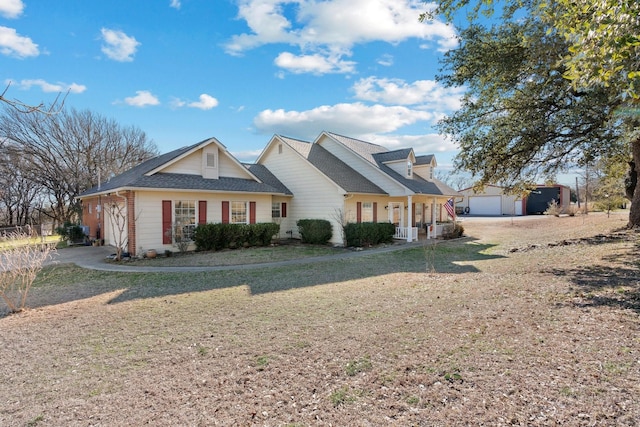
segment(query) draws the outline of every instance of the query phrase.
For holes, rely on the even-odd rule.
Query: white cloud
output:
[[[277,133],[311,139],[315,138],[322,130],[329,130],[351,136],[388,133],[421,121],[431,121],[435,118],[432,113],[424,111],[414,110],[401,106],[386,106],[378,105],[368,106],[361,103],[350,104],[344,103],[330,106],[322,106],[306,111],[265,110],[259,113],[254,119],[254,127],[262,133]]]
[[[383,54],[377,59],[377,63],[380,65],[385,66],[392,66],[394,63],[394,59],[392,55],[388,54]]]
[[[22,0],[0,0],[0,15],[6,18],[10,19],[19,17],[22,13],[24,9],[24,5]]]
[[[181,7],[181,1],[179,0],[170,0],[170,7],[177,9],[180,9]]]
[[[275,133],[312,141],[323,131],[329,131],[345,135],[384,146],[392,150],[400,148],[412,147],[416,154],[445,153],[456,152],[458,148],[453,141],[435,133],[412,135],[401,133],[404,127],[427,122],[427,128],[436,119],[435,115],[426,111],[414,110],[400,106],[383,106],[379,105],[367,106],[359,103],[317,107],[306,111],[264,110],[254,119],[255,130],[266,134]]]
[[[330,52],[337,56],[350,55],[353,45],[379,41],[396,44],[412,38],[436,43],[441,51],[456,45],[455,30],[452,26],[436,20],[420,23],[417,17],[430,5],[419,0],[337,0],[327,1],[305,0],[240,0],[238,18],[245,21],[251,31],[246,33],[234,35],[225,46],[228,53],[236,55],[258,46],[276,43],[283,43],[299,47],[302,53],[299,58],[314,57],[317,52]],[[296,72],[303,72],[305,67],[298,67]],[[311,67],[312,72],[318,73],[318,68]]]
[[[140,44],[134,37],[126,35],[123,31],[102,28],[101,30],[103,42],[102,51],[105,55],[111,59],[122,62],[126,62],[133,61],[133,56],[136,52],[137,48]]]
[[[60,82],[54,83],[50,83],[42,79],[24,79],[20,81],[12,82],[9,80],[5,81],[6,84],[15,84],[18,89],[27,90],[34,86],[40,87],[43,92],[68,92],[76,94],[84,92],[87,89],[86,86],[74,83],[68,84]]]
[[[460,101],[466,89],[460,87],[447,89],[434,80],[420,80],[408,83],[400,79],[393,79],[369,77],[356,81],[352,88],[355,93],[355,97],[360,100],[390,104],[411,105],[443,111],[453,111],[459,109],[461,105]]]
[[[9,56],[14,56],[20,58],[24,58],[39,55],[38,45],[34,43],[29,37],[20,36],[15,29],[2,26],[0,26],[0,53]]]
[[[355,62],[341,60],[337,55],[324,56],[320,54],[304,55],[297,56],[288,52],[281,52],[274,61],[277,66],[296,74],[307,73],[319,74],[334,73],[351,73],[355,72]]]
[[[125,98],[124,101],[126,104],[137,107],[143,107],[148,106],[159,105],[160,103],[159,99],[149,91],[140,90],[142,91],[136,91],[136,96],[130,97]]]
[[[199,97],[199,101],[187,104],[189,107],[196,108],[203,110],[210,110],[218,105],[218,100],[215,98],[207,94],[201,94]]]

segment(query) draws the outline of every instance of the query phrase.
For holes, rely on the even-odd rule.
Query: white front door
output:
[[[390,202],[388,206],[388,217],[389,221],[399,227],[404,227],[404,219],[403,215],[404,211],[404,207],[403,203],[399,202]]]

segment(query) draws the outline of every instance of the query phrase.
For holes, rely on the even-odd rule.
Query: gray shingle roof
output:
[[[376,163],[372,155],[379,153],[388,152],[389,150],[382,146],[364,141],[333,133],[329,132],[325,133],[349,148],[370,162],[375,164]]]
[[[199,175],[168,173],[158,173],[148,176],[146,174],[190,151],[208,140],[169,152],[146,161],[98,186],[92,188],[82,193],[80,197],[89,196],[93,194],[115,191],[121,188],[148,188],[178,190],[225,191],[232,192],[249,192],[285,194],[292,194],[289,190],[264,168],[249,169],[261,182],[250,179],[223,177],[216,179],[206,179]]]
[[[278,135],[280,139],[299,153],[305,158],[307,158],[311,149],[312,145],[310,142],[304,141],[297,139],[292,138]]]
[[[285,137],[281,137],[281,139],[300,154],[321,172],[335,183],[346,191],[352,193],[387,194],[386,192],[363,176],[355,170],[321,146],[317,144],[305,142]]]
[[[393,161],[403,160],[407,159],[412,150],[411,148],[402,149],[380,153],[373,154],[374,160],[378,163],[383,163]]]
[[[427,154],[429,155],[424,155],[416,156],[416,160],[415,164],[417,165],[421,165],[430,164],[434,158],[434,155],[432,154]]]
[[[412,149],[408,148],[390,151],[379,145],[373,144],[328,132],[325,132],[330,136],[371,162],[391,178],[417,194],[439,195],[446,196],[459,196],[460,194],[452,188],[438,180],[427,180],[415,174],[410,179],[398,173],[383,163],[400,160],[407,158]],[[430,163],[434,156],[432,155],[424,155],[416,158],[416,164],[425,164]]]
[[[380,169],[396,181],[408,188],[416,194],[421,194],[449,196],[460,196],[460,194],[455,190],[437,179],[427,180],[415,174],[414,174],[412,178],[408,178],[390,168],[386,165],[379,163],[378,165]]]
[[[266,166],[258,164],[243,164],[252,173],[261,181],[265,184],[269,185],[274,188],[278,190],[278,192],[289,195],[294,195],[283,183],[278,180]]]

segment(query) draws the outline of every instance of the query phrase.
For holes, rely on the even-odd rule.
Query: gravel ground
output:
[[[243,273],[213,272],[160,274],[96,272],[69,266],[56,266],[32,289],[34,309],[0,318],[0,426],[122,426],[129,425],[250,426],[427,426],[506,425],[539,426],[639,425],[640,415],[640,281],[636,232],[624,230],[625,213],[611,215],[593,214],[583,217],[464,219],[466,239],[407,251],[395,271],[379,269],[388,253],[343,261]],[[168,285],[171,291],[150,292]]]

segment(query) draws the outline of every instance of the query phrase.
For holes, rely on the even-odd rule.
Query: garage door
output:
[[[469,207],[471,215],[502,215],[501,204],[501,196],[474,196],[469,198]]]

